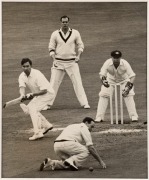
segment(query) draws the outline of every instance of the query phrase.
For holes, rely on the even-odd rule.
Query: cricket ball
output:
[[[92,172],[93,172],[94,168],[93,170],[93,167],[89,167],[89,171]]]

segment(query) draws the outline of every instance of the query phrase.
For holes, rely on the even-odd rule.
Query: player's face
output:
[[[29,75],[31,71],[31,66],[29,62],[27,62],[23,64],[22,67],[23,70],[26,75],[29,76]]]
[[[61,23],[63,28],[68,28],[69,24],[69,22],[68,18],[62,18]]]
[[[120,58],[112,58],[113,62],[113,64],[118,65],[120,64]]]
[[[96,124],[92,121],[91,120],[91,124],[89,124],[88,128],[90,132],[91,132],[95,125]]]

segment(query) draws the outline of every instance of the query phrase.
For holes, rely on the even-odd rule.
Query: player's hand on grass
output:
[[[100,164],[104,170],[105,168],[106,170],[106,164],[102,161],[101,160]]]

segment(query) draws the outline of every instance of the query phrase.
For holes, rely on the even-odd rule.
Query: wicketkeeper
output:
[[[107,60],[106,60],[101,69],[100,73],[99,73],[102,84],[100,93],[99,94],[99,99],[96,117],[95,122],[100,122],[104,121],[104,119],[110,95],[110,90],[114,91],[114,87],[112,85],[113,89],[109,88],[111,86],[108,84],[121,83],[123,91],[122,93],[129,115],[129,116],[133,123],[134,122],[138,121],[138,115],[136,111],[136,108],[134,100],[134,94],[135,96],[134,89],[134,83],[136,74],[135,74],[130,65],[125,59],[122,59],[122,54],[120,51],[116,50],[111,52],[111,58]]]
[[[21,62],[22,67],[23,71],[20,75],[18,80],[19,82],[20,94],[20,98],[23,99],[27,97],[27,98],[31,100],[27,106],[24,104],[23,103],[21,104],[20,105],[25,114],[29,114],[31,118],[33,126],[34,131],[34,135],[28,139],[31,140],[35,140],[44,137],[45,132],[46,133],[53,128],[52,124],[47,121],[47,120],[40,112],[43,108],[53,100],[54,96],[54,91],[49,82],[46,78],[39,70],[35,69],[32,68],[32,61],[28,58],[23,58]],[[31,92],[32,93],[25,94],[26,87],[28,87]]]

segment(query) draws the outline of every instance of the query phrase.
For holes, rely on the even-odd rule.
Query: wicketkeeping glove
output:
[[[109,84],[105,76],[104,75],[101,79],[103,85],[107,88],[109,87]]]
[[[126,85],[125,84],[125,88],[122,92],[122,96],[125,97],[128,95],[133,86],[133,83],[132,83],[128,81]]]

